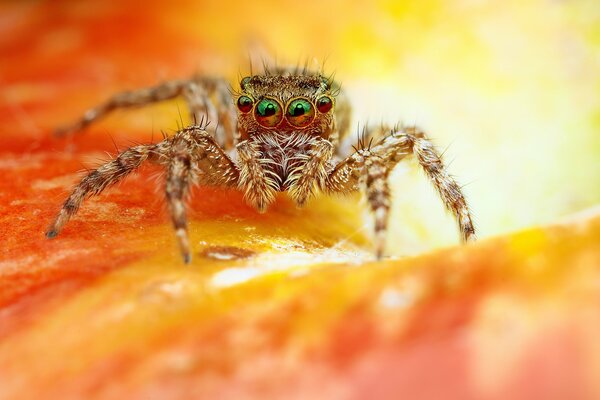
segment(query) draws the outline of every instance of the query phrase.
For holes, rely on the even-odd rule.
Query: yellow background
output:
[[[334,72],[350,95],[355,111],[355,123],[403,122],[418,125],[427,130],[441,150],[446,150],[446,159],[451,171],[465,187],[481,237],[517,230],[527,226],[551,223],[561,217],[597,204],[600,198],[600,4],[596,1],[484,1],[478,0],[430,1],[326,1],[234,2],[213,1],[197,3],[186,13],[174,13],[169,22],[215,46],[228,62],[230,54],[244,54],[246,42],[257,42],[274,53],[279,63],[295,63],[306,59],[324,61],[326,70]],[[403,254],[421,252],[432,246],[456,243],[456,229],[421,172],[413,162],[410,168],[400,167],[394,175],[395,199],[392,242],[388,249]],[[228,70],[231,77],[248,71],[247,64]]]

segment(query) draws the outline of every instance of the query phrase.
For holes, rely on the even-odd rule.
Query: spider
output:
[[[317,191],[327,193],[349,193],[364,187],[368,204],[374,216],[374,246],[377,259],[383,256],[390,203],[389,172],[407,155],[414,155],[437,190],[447,209],[452,212],[457,220],[463,243],[475,239],[475,231],[466,201],[459,185],[446,171],[440,156],[424,132],[415,127],[367,127],[354,147],[349,134],[350,106],[340,87],[331,79],[318,72],[288,68],[277,68],[243,78],[238,92],[231,93],[226,80],[199,76],[184,80],[168,81],[154,87],[117,94],[104,103],[87,111],[76,123],[57,132],[65,135],[81,130],[113,110],[144,105],[181,96],[185,99],[194,124],[181,129],[158,143],[130,147],[108,162],[91,171],[76,185],[47,231],[47,238],[55,238],[66,223],[78,210],[85,198],[96,195],[125,177],[147,161],[161,165],[166,171],[165,196],[181,254],[185,263],[192,261],[188,235],[185,199],[191,185],[215,185],[243,190],[245,201],[263,213],[274,200],[277,192],[287,192],[299,207],[304,205]],[[205,114],[221,123],[211,128],[204,121]]]

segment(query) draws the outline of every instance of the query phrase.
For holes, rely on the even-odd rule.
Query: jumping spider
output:
[[[239,92],[232,94],[225,80],[202,77],[167,82],[155,87],[117,94],[101,105],[86,112],[80,120],[60,132],[69,133],[80,130],[115,109],[140,106],[181,96],[186,100],[193,121],[203,121],[205,114],[221,123],[210,129],[207,124],[197,123],[182,129],[158,143],[134,146],[122,152],[111,161],[88,173],[74,189],[46,233],[47,238],[56,237],[67,221],[75,214],[86,197],[96,195],[119,181],[146,161],[162,165],[166,171],[165,194],[170,215],[184,262],[189,264],[191,257],[187,228],[185,198],[191,185],[212,185],[236,188],[244,192],[246,201],[262,213],[274,201],[276,192],[286,192],[299,206],[304,205],[316,190],[328,193],[346,193],[355,191],[364,183],[368,203],[375,219],[375,252],[379,259],[383,254],[390,201],[388,176],[393,167],[407,155],[414,154],[435,187],[446,206],[457,219],[463,241],[474,239],[475,233],[468,207],[460,187],[446,171],[438,153],[422,131],[415,128],[384,127],[368,128],[349,154],[343,154],[350,141],[349,129],[350,107],[339,87],[320,73],[295,69],[279,68],[241,79]]]

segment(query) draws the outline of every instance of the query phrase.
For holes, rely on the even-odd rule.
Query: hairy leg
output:
[[[113,185],[135,170],[145,161],[149,158],[155,159],[155,153],[159,153],[164,147],[164,143],[162,142],[156,145],[143,145],[132,147],[121,153],[113,160],[88,173],[74,189],[70,196],[65,201],[60,211],[53,222],[49,227],[46,233],[47,238],[53,238],[58,235],[66,223],[78,210],[84,199],[90,196],[97,195],[109,186]]]
[[[214,96],[217,107],[219,126],[216,133],[216,136],[220,141],[222,137],[221,146],[226,150],[232,149],[235,145],[241,141],[241,135],[237,128],[237,111],[232,98],[231,89],[228,83],[221,79],[214,80]],[[222,133],[218,131],[218,129],[223,129]]]
[[[371,125],[359,126],[358,133],[353,135],[345,135],[340,145],[337,150],[337,154],[338,158],[344,159],[350,154],[358,149],[372,147],[380,142],[394,132],[401,131],[405,128],[398,126],[391,127],[387,125],[378,125],[380,126]]]
[[[85,198],[100,194],[103,190],[119,181],[139,167],[144,161],[148,160],[163,165],[167,171],[165,191],[169,210],[184,260],[187,264],[191,259],[191,255],[187,233],[187,225],[184,200],[190,186],[197,183],[220,186],[237,187],[239,179],[239,171],[236,165],[219,146],[211,135],[201,126],[192,126],[178,131],[175,135],[155,145],[142,145],[133,147],[122,152],[113,160],[88,173],[75,188],[48,229],[46,236],[51,239],[58,235],[64,225],[77,211]]]
[[[461,238],[463,242],[468,242],[475,239],[475,230],[467,203],[460,186],[447,172],[442,162],[441,157],[433,145],[423,132],[415,128],[412,132],[410,130],[405,134],[409,141],[411,151],[416,157],[435,187],[443,201],[447,209],[453,213],[458,222],[461,233]]]
[[[375,219],[374,228],[375,250],[377,259],[381,259],[385,249],[387,225],[391,199],[390,198],[390,192],[388,182],[388,177],[390,170],[383,160],[377,156],[365,158],[365,171],[366,177],[365,184],[367,200]]]
[[[60,136],[71,134],[84,129],[91,124],[105,116],[116,109],[136,107],[142,106],[156,102],[172,99],[182,94],[183,89],[189,84],[189,81],[175,80],[177,81],[169,81],[157,86],[153,87],[119,93],[113,96],[103,103],[86,111],[83,116],[71,125],[56,130],[56,134]]]
[[[157,102],[168,100],[181,96],[185,99],[193,123],[202,124],[207,113],[208,119],[214,123],[211,128],[220,145],[227,149],[231,148],[238,138],[236,122],[236,112],[228,89],[228,85],[224,80],[215,78],[206,78],[197,76],[191,79],[168,81],[154,87],[118,93],[103,103],[86,111],[82,117],[71,125],[57,130],[56,134],[61,136],[71,134],[83,129],[117,109],[139,107]]]
[[[363,183],[369,207],[375,218],[374,229],[374,239],[375,251],[377,259],[381,259],[385,248],[388,217],[391,201],[390,191],[388,181],[388,175],[397,162],[392,162],[379,156],[375,151],[365,147],[358,147],[355,153],[338,163],[326,178],[323,190],[330,193],[349,193],[357,190]]]
[[[334,108],[336,125],[334,130],[335,134],[333,139],[339,144],[336,148],[336,155],[339,157],[344,157],[350,153],[351,147],[355,142],[355,138],[352,138],[349,134],[352,115],[352,110],[350,102],[344,91],[340,88],[335,100],[335,110]]]
[[[203,121],[206,115],[207,119],[213,123],[208,129],[213,133],[220,146],[227,150],[231,149],[240,139],[237,129],[237,112],[232,99],[228,83],[222,79],[208,78],[199,76],[193,78],[183,89],[182,93],[187,103],[192,121]]]
[[[178,243],[183,259],[186,264],[191,262],[191,252],[187,227],[187,221],[185,199],[190,187],[195,184],[201,184],[230,187],[237,187],[239,176],[238,168],[219,146],[211,135],[199,126],[193,126],[180,131],[170,139],[170,145],[168,150],[161,161],[167,169],[165,192],[168,208],[175,231]]]
[[[327,167],[333,152],[333,146],[329,141],[318,138],[311,146],[304,158],[296,168],[291,172],[284,184],[289,188],[289,193],[299,206],[303,206],[305,203],[314,193],[315,188],[323,187],[327,176]]]
[[[193,148],[189,142],[182,137],[176,137],[173,141],[168,153],[167,170],[165,192],[169,213],[174,227],[181,254],[186,264],[191,261],[191,255],[187,227],[187,222],[185,204],[185,197],[193,180],[193,172],[192,168],[193,164]]]
[[[448,210],[452,212],[457,220],[463,242],[475,239],[475,232],[468,207],[459,185],[446,171],[439,154],[423,132],[414,127],[400,130],[386,130],[392,133],[385,137],[372,147],[368,144],[359,145],[354,153],[336,165],[327,177],[323,190],[330,192],[350,192],[358,189],[361,180],[365,183],[368,201],[371,209],[375,215],[375,235],[377,256],[381,257],[384,246],[384,240],[387,227],[388,214],[390,203],[390,195],[387,179],[390,170],[400,161],[409,154],[414,154],[437,190]]]
[[[239,189],[243,191],[246,201],[254,207],[260,212],[264,212],[268,206],[275,200],[275,194],[279,184],[275,176],[270,176],[261,163],[261,154],[257,144],[249,141],[243,141],[236,146],[239,159],[240,176],[239,181]]]

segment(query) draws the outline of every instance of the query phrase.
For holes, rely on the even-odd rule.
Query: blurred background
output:
[[[600,201],[600,4],[597,0],[421,1],[262,1],[230,2],[221,0],[140,4],[133,2],[10,2],[0,5],[0,41],[5,57],[0,67],[1,97],[9,106],[10,121],[32,137],[42,137],[52,128],[76,117],[73,113],[36,108],[36,104],[56,98],[68,110],[84,110],[117,91],[144,86],[198,72],[228,77],[236,88],[239,77],[249,72],[248,52],[258,48],[272,55],[280,64],[324,65],[346,89],[354,106],[354,125],[379,122],[416,124],[426,130],[444,154],[450,170],[464,186],[481,238],[550,222],[592,206]],[[457,243],[456,227],[415,162],[401,164],[393,174],[394,194],[391,253],[410,254]],[[182,100],[131,113],[119,113],[103,122],[101,131],[122,138],[130,137],[129,129],[148,139],[150,130],[175,129]],[[44,34],[31,37],[27,32],[42,25]],[[118,44],[127,40],[135,52]]]
[[[282,198],[263,216],[245,206],[238,192],[199,187],[190,204],[190,231],[195,264],[183,269],[153,170],[146,170],[86,204],[57,240],[47,241],[42,233],[84,168],[96,165],[120,148],[158,138],[160,131],[174,132],[186,107],[181,100],[114,114],[74,139],[57,139],[50,133],[114,93],[200,73],[225,76],[234,85],[250,71],[248,52],[268,53],[280,64],[307,63],[334,73],[354,104],[354,125],[404,122],[425,128],[444,155],[450,171],[463,184],[482,239],[560,221],[575,213],[600,214],[600,2],[596,0],[560,0],[284,1],[47,1],[0,1],[0,398],[52,399],[173,398],[268,398],[397,398],[516,399],[600,399],[599,222],[544,229],[395,262],[367,263],[372,254],[358,233],[370,234],[370,215],[357,222],[356,199],[315,201],[300,212]],[[400,165],[393,174],[394,203],[388,252],[408,256],[459,242],[454,222],[418,166],[412,161]]]

